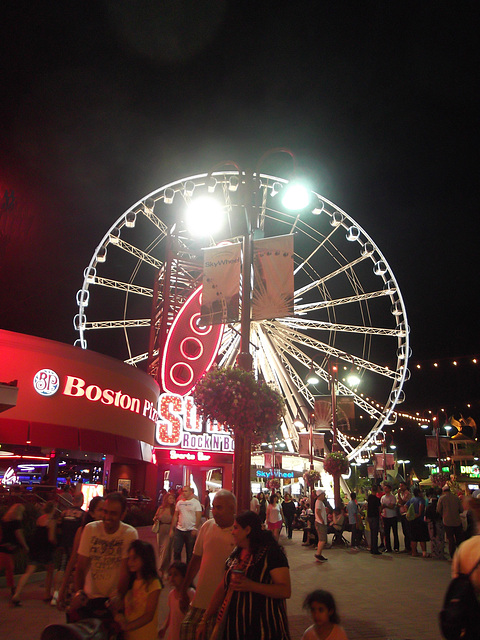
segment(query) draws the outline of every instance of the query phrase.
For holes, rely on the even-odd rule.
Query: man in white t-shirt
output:
[[[196,536],[200,525],[202,513],[202,507],[199,501],[195,498],[193,490],[188,486],[183,486],[182,497],[177,501],[170,529],[170,536],[173,536],[173,547],[174,561],[181,561],[181,555],[184,545],[186,550],[187,564],[191,559]]]
[[[188,598],[186,593],[193,580],[198,573],[196,592],[182,625],[180,635],[180,640],[194,640],[197,627],[214,593],[224,574],[226,559],[234,549],[235,545],[232,535],[236,506],[235,496],[227,490],[219,490],[214,497],[212,507],[212,518],[204,523],[200,530],[196,540],[192,558],[189,564],[182,588],[182,594],[183,602],[188,606]],[[212,627],[216,619],[212,618]]]
[[[79,604],[83,605],[78,611],[78,617],[109,617],[109,613],[105,606],[106,601],[124,597],[127,590],[129,577],[127,563],[128,549],[132,541],[138,538],[136,529],[122,522],[126,509],[126,498],[120,493],[110,493],[105,500],[103,520],[91,522],[84,527],[80,541],[75,574],[75,585],[77,593],[72,604],[74,609]]]

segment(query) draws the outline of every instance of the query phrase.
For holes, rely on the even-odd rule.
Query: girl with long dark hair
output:
[[[115,621],[120,624],[126,640],[155,640],[157,635],[158,619],[158,601],[161,589],[160,581],[157,577],[154,548],[150,543],[137,539],[132,542],[129,548],[127,562],[130,573],[130,579],[129,588],[125,596],[124,605],[124,613],[117,613],[114,617]]]

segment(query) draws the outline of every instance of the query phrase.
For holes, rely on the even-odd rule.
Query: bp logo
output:
[[[47,369],[42,369],[35,374],[33,381],[33,385],[36,392],[43,396],[50,396],[54,395],[57,391],[59,387],[60,381],[58,376],[53,370]]]

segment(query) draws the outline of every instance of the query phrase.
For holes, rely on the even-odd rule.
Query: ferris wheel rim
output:
[[[345,229],[352,227],[357,229],[365,244],[370,243],[379,262],[383,262],[386,267],[385,272],[388,276],[388,280],[393,283],[391,299],[400,305],[400,315],[406,328],[401,344],[404,348],[404,354],[402,358],[397,358],[396,371],[400,372],[399,378],[395,380],[390,393],[396,392],[392,401],[390,396],[384,408],[385,412],[382,421],[374,426],[365,437],[362,443],[348,451],[348,458],[352,460],[358,458],[362,450],[374,442],[376,436],[395,416],[395,408],[407,376],[407,368],[410,351],[410,344],[407,315],[403,297],[395,275],[383,253],[373,239],[357,221],[339,206],[312,189],[311,193],[322,205],[322,212],[333,218],[333,214],[338,214],[342,220],[337,224]],[[122,213],[110,227],[97,246],[85,271],[82,287],[82,291],[89,292],[90,283],[86,274],[97,267],[99,252],[110,244],[113,230],[124,226],[127,216],[143,207],[146,201],[152,199],[168,189],[173,189],[189,182],[196,182],[205,180],[210,176],[245,176],[245,172],[230,171],[216,171],[212,173],[199,173],[172,181],[152,191],[141,198]],[[285,185],[289,183],[287,179],[260,172],[256,177],[260,180],[271,181]],[[78,329],[81,347],[86,348],[85,330],[80,320]],[[80,319],[85,313],[85,306],[82,299],[78,305]],[[385,285],[386,280],[382,277]],[[328,208],[332,209],[331,213]]]

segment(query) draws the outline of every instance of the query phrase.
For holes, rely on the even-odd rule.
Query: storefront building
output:
[[[63,467],[70,468],[72,480],[103,484],[109,491],[124,487],[132,494],[138,491],[154,496],[157,485],[157,469],[154,463],[154,437],[157,419],[158,386],[152,378],[141,371],[109,357],[45,339],[0,330],[0,378],[2,397],[0,419],[0,478],[4,478],[6,472],[15,474],[20,480],[29,476],[36,482],[47,474],[50,485],[67,479]]]
[[[14,481],[39,483],[47,474],[50,484],[59,484],[68,480],[102,485],[109,491],[125,488],[131,496],[140,493],[155,500],[160,488],[174,488],[193,480],[200,497],[206,489],[214,490],[222,486],[231,490],[234,443],[230,435],[222,429],[199,419],[191,396],[172,393],[161,394],[156,381],[144,372],[107,356],[41,338],[0,330],[0,479]]]
[[[181,395],[174,393],[164,393],[159,396],[158,409],[158,419],[155,432],[155,458],[162,480],[162,488],[178,487],[184,484],[191,484],[199,497],[203,497],[205,490],[214,491],[220,488],[232,489],[234,440],[224,428],[209,421],[204,421],[199,418],[191,395]]]

